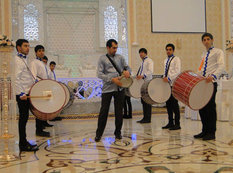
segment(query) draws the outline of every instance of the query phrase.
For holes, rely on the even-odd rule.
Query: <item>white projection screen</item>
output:
[[[152,28],[152,32],[163,32],[168,33],[172,32],[189,33],[201,33],[206,32],[206,4],[205,0],[151,0]]]

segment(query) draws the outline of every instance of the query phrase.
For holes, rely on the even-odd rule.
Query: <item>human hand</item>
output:
[[[114,77],[116,78],[112,78],[112,82],[121,87],[122,85],[122,84],[119,79],[119,77]]]
[[[135,79],[139,80],[143,78],[143,76],[141,75],[139,75],[135,77],[137,78]]]
[[[131,77],[130,76],[130,75],[129,71],[123,71],[123,75],[127,78]]]
[[[206,79],[206,81],[207,83],[212,82],[214,78],[212,76],[208,76]]]
[[[166,77],[164,77],[163,80],[164,82],[168,82],[168,78]]]
[[[19,97],[21,98],[19,99],[23,100],[27,100],[27,96],[25,94]]]

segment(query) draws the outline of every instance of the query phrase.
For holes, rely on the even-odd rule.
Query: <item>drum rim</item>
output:
[[[65,103],[63,107],[63,109],[67,106],[70,100],[71,94],[72,94],[69,89],[67,85],[64,83],[59,81],[58,83],[63,86],[62,87],[64,86],[65,87],[66,87],[69,93],[69,98],[67,104],[65,100]],[[67,94],[66,97],[67,99]],[[66,92],[65,91],[65,93],[66,93]]]
[[[131,84],[127,87],[120,86],[122,87],[120,88],[129,88],[133,83],[133,78],[131,76],[128,78],[124,77],[124,78],[129,79],[130,77],[131,81]]]
[[[40,111],[38,109],[37,110],[33,104],[32,104],[31,99],[29,99],[31,107],[32,106],[33,106],[33,108],[44,114],[53,114],[59,111],[62,111],[62,108],[64,107],[65,101],[63,104],[61,108],[54,112],[48,113]],[[58,82],[54,80],[48,79],[44,79],[42,80],[41,80],[36,83],[34,83],[31,87],[29,91],[29,96],[31,92],[31,90],[35,84],[36,85],[38,82],[46,80],[52,81],[57,83],[60,85],[62,85],[58,83],[60,82]],[[65,94],[65,99],[66,97],[66,93],[63,87],[61,88],[63,89]],[[35,115],[34,115],[34,116],[38,117]]]
[[[70,91],[70,89],[74,90],[71,88],[65,83],[59,81],[58,83],[62,85],[63,86],[65,86],[69,92],[69,98],[67,104],[64,105],[62,109],[62,111],[70,107],[73,103],[75,98],[74,97],[72,91]],[[73,97],[71,100],[72,95]]]

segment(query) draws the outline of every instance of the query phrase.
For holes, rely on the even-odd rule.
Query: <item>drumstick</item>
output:
[[[27,96],[27,98],[49,98],[53,95],[50,94],[46,96]]]

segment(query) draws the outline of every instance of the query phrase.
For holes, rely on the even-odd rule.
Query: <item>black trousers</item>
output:
[[[202,128],[202,132],[205,134],[215,134],[216,130],[216,123],[217,119],[216,106],[215,100],[217,89],[217,83],[214,83],[214,91],[213,95],[211,99],[205,107],[199,110],[200,118],[201,116]]]
[[[18,123],[19,139],[19,145],[25,145],[27,143],[26,134],[26,125],[28,120],[29,114],[29,110],[30,104],[29,100],[21,100],[19,95],[16,95],[16,98],[19,110],[19,119]]]
[[[152,107],[149,103],[148,105],[141,97],[141,101],[143,108],[143,120],[147,121],[151,121],[151,117]]]
[[[124,116],[127,117],[132,117],[132,109],[131,98],[129,96],[125,96],[124,105]],[[128,104],[128,108],[127,110],[127,106]]]
[[[44,124],[48,121],[44,121],[36,118],[36,131],[40,132],[43,131]]]
[[[105,128],[106,126],[109,110],[112,97],[114,97],[114,102],[115,120],[115,130],[114,134],[117,135],[121,135],[121,130],[123,122],[123,108],[125,93],[124,95],[124,90],[120,91],[116,91],[114,92],[104,93],[102,95],[101,106],[99,115],[98,120],[98,126],[96,132],[96,136],[102,136]]]
[[[170,125],[174,124],[173,117],[173,112],[175,115],[175,125],[180,125],[180,112],[178,102],[173,96],[172,94],[166,103],[166,106],[167,110],[169,123]]]

